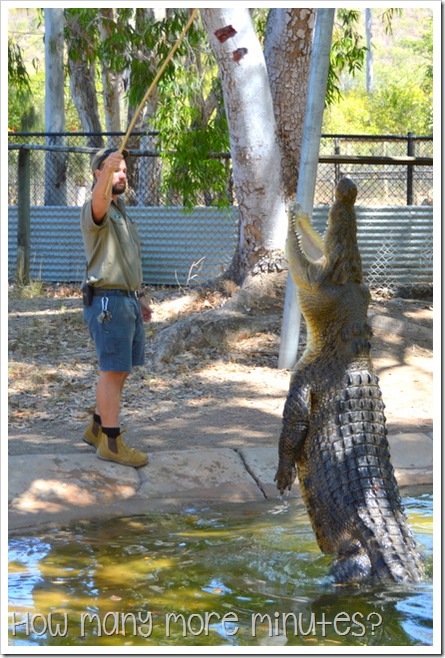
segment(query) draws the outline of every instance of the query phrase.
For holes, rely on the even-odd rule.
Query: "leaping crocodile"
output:
[[[313,228],[308,218],[296,203],[289,207],[289,226],[286,249],[290,273],[298,288],[299,301],[307,328],[307,347],[294,368],[284,409],[282,430],[279,442],[279,462],[275,480],[282,495],[296,479],[296,464],[301,491],[320,549],[337,556],[330,572],[335,583],[359,582],[370,579],[404,582],[421,580],[423,575],[422,563],[404,512],[390,457],[382,396],[370,356],[372,331],[366,319],[371,294],[362,281],[362,264],[358,248],[354,205],[357,194],[355,182],[344,177],[337,185],[335,202],[330,210],[327,230],[323,240]]]

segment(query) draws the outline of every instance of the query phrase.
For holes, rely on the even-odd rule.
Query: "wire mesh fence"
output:
[[[332,203],[332,191],[341,176],[348,176],[357,183],[359,194],[357,203],[364,206],[432,205],[433,171],[432,163],[433,151],[433,137],[417,137],[409,133],[405,136],[323,135],[321,141],[320,156],[315,197],[315,205]],[[410,162],[411,157],[432,162],[428,165],[423,163],[417,165]]]
[[[407,161],[406,156],[432,159],[432,137],[408,136],[378,136],[326,135],[322,136],[314,205],[331,205],[336,184],[343,175],[349,176],[357,182],[359,192],[358,203],[363,206],[384,206],[432,204],[433,169],[432,164],[421,166]],[[32,150],[30,160],[31,180],[31,206],[81,206],[91,190],[92,176],[90,165],[91,153],[101,147],[120,147],[123,133],[71,133],[47,135],[40,133],[10,133],[8,161],[8,205],[17,205],[18,181],[18,146],[28,145]],[[131,206],[184,206],[184,198],[164,185],[168,162],[156,148],[156,133],[143,132],[132,135],[130,150],[133,157],[128,159],[128,189],[126,203]],[[224,162],[228,204],[237,205],[234,197],[230,154],[218,154],[214,156]],[[213,189],[210,179],[198,196],[196,205],[211,206],[217,200],[219,192]]]

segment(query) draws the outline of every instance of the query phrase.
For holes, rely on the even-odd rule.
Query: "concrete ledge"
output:
[[[140,470],[141,478],[141,485],[138,492],[138,496],[151,500],[155,498],[181,497],[186,499],[215,500],[229,502],[237,502],[264,498],[261,491],[245,468],[241,458],[233,449],[211,449],[206,451],[183,450],[172,452],[153,453],[150,457],[150,464]]]
[[[107,504],[132,496],[139,487],[139,478],[135,469],[97,459],[92,450],[91,454],[72,453],[63,456],[55,455],[22,455],[9,458],[8,499],[12,507],[20,511],[36,511],[43,509],[57,511],[59,506],[72,502],[78,507],[94,504]]]
[[[278,448],[240,448],[239,453],[243,459],[246,469],[250,472],[260,488],[263,491],[266,498],[271,499],[279,497],[279,493],[274,479],[278,463]],[[286,497],[300,497],[300,492],[298,484],[298,479],[294,483],[290,492],[286,493]]]
[[[135,469],[99,460],[92,451],[91,455],[74,453],[62,456],[54,455],[37,455],[9,457],[8,497],[10,529],[24,525],[40,525],[51,521],[55,518],[83,519],[85,510],[92,508],[100,508],[133,497],[139,486],[139,477]]]
[[[162,510],[180,510],[186,504],[191,505],[242,502],[280,498],[274,480],[278,458],[277,447],[269,448],[212,449],[199,451],[189,450],[152,453],[148,465],[138,470],[99,460],[94,454],[73,453],[62,456],[50,455],[10,456],[9,461],[9,531],[17,531],[47,525],[62,525],[78,520],[136,515]],[[433,484],[433,449],[432,438],[425,434],[400,434],[389,438],[398,486]],[[298,482],[294,482],[290,497],[300,497]]]

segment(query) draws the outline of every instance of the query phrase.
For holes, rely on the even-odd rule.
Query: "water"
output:
[[[405,499],[405,505],[421,551],[426,558],[427,576],[425,583],[410,586],[368,587],[334,587],[326,577],[332,559],[319,553],[303,504],[272,501],[189,509],[180,514],[157,514],[78,524],[32,536],[16,537],[10,540],[9,623],[10,644],[16,646],[238,646],[267,645],[274,646],[419,646],[432,644],[432,495],[420,489]]]

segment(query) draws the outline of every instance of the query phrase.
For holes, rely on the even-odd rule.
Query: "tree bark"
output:
[[[312,46],[313,30],[315,22],[315,10],[302,8],[274,8],[269,11],[266,27],[265,44],[265,54],[279,142],[281,151],[283,187],[287,201],[292,198],[296,193],[302,138]]]
[[[286,231],[285,205],[281,181],[281,157],[276,130],[272,99],[264,56],[253,26],[249,9],[201,9],[201,16],[218,63],[229,129],[234,182],[240,213],[239,240],[237,252],[229,272],[236,282],[242,282],[248,273],[258,262],[276,251],[283,249]],[[222,43],[215,35],[215,31],[230,25],[236,30],[236,35]]]
[[[95,73],[93,64],[89,65],[83,60],[75,60],[68,58],[68,68],[70,76],[70,92],[77,111],[82,126],[82,130],[91,133],[102,133],[102,127],[100,122],[95,84]],[[91,135],[87,137],[88,146],[92,147],[103,148],[103,143],[102,135]]]
[[[83,131],[90,133],[102,133],[102,128],[99,116],[96,88],[95,66],[94,62],[89,63],[87,49],[76,49],[72,47],[74,39],[88,42],[89,38],[81,28],[78,16],[66,11],[65,18],[67,27],[68,61],[68,67],[70,82],[70,92],[77,111]],[[89,147],[103,148],[103,136],[92,134],[87,139]]]
[[[102,78],[105,118],[106,132],[118,132],[122,130],[121,119],[121,101],[123,94],[123,78],[121,73],[114,72],[105,57],[102,62]],[[99,19],[98,24],[100,37],[102,42],[112,39],[112,26],[116,21],[115,10],[112,8],[102,8],[97,11]]]

